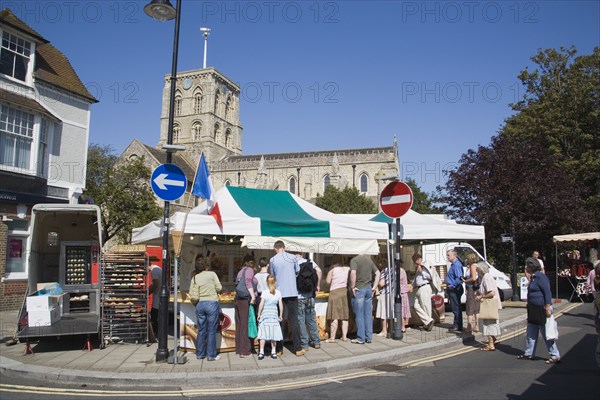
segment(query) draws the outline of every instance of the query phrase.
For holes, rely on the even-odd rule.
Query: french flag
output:
[[[200,198],[206,199],[208,207],[209,213],[216,221],[221,230],[223,227],[222,219],[218,203],[215,202],[214,196],[215,192],[210,177],[210,173],[203,154],[202,152],[201,157],[192,189],[192,194]]]

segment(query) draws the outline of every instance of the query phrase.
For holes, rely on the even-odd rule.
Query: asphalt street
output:
[[[497,352],[480,352],[481,343],[475,341],[464,345],[454,346],[435,356],[405,364],[382,364],[369,369],[347,371],[347,373],[279,383],[259,382],[245,390],[237,390],[213,392],[198,389],[180,390],[165,385],[163,389],[151,388],[147,392],[107,389],[88,389],[82,384],[78,389],[66,388],[46,383],[37,384],[29,379],[2,379],[0,386],[2,400],[42,399],[46,400],[122,398],[126,399],[151,398],[221,398],[246,400],[251,399],[345,399],[503,399],[600,399],[600,369],[595,365],[594,353],[597,337],[593,324],[591,304],[582,304],[558,319],[560,335],[558,345],[562,355],[562,363],[557,365],[545,365],[544,360],[547,356],[545,346],[539,342],[535,361],[520,361],[515,357],[523,352],[524,334],[520,331],[506,337],[497,344]]]

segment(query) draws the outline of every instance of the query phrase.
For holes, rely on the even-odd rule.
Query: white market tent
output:
[[[177,212],[170,219],[170,231],[184,231],[184,238],[185,234],[239,236],[245,236],[242,245],[252,248],[272,248],[274,241],[281,239],[286,243],[286,247],[299,251],[350,254],[379,254],[378,240],[385,240],[388,236],[387,224],[374,221],[364,221],[326,211],[286,191],[254,189],[226,186],[216,193],[215,200],[218,205],[222,218],[223,226],[219,227],[214,217],[209,214],[206,201],[190,211],[186,219],[185,213]],[[158,243],[161,237],[162,220],[158,220],[133,230],[132,243]],[[184,239],[184,243],[190,243]]]
[[[185,222],[184,244],[192,244],[186,239],[185,234],[239,236],[243,236],[242,245],[252,249],[271,249],[276,240],[282,239],[289,248],[299,251],[332,254],[379,254],[378,240],[385,240],[389,238],[389,224],[392,220],[384,215],[352,214],[335,214],[322,209],[286,191],[253,189],[227,186],[217,192],[215,198],[222,215],[223,227],[219,227],[213,217],[208,213],[207,202],[203,202],[189,213]],[[442,215],[427,216],[410,210],[401,220],[400,236],[402,240],[424,240],[433,241],[456,240],[485,240],[484,226],[458,224]],[[133,230],[132,243],[156,243],[160,245],[162,220],[158,220]],[[184,231],[185,213],[177,212],[170,219],[170,231]]]

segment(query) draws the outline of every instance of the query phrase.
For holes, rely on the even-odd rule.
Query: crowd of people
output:
[[[274,257],[260,258],[257,266],[253,255],[249,254],[244,257],[236,278],[235,317],[235,351],[241,358],[252,357],[254,338],[259,341],[258,360],[265,359],[265,350],[274,360],[283,353],[284,320],[291,340],[291,350],[297,356],[303,356],[311,348],[320,349],[321,343],[315,309],[315,299],[321,288],[322,270],[316,263],[301,255],[288,252],[281,240],[274,244]],[[416,325],[429,332],[434,326],[431,295],[442,290],[441,280],[435,268],[418,254],[414,254],[415,277],[409,282],[405,268],[378,268],[369,255],[348,256],[334,255],[325,278],[329,291],[326,318],[330,326],[325,343],[350,340],[353,344],[369,344],[373,339],[373,301],[378,298],[375,317],[381,321],[381,331],[376,335],[390,337],[396,292],[398,270],[402,313],[402,332],[406,332],[411,315],[408,293],[414,292],[414,308],[419,321]],[[451,264],[445,280],[451,310],[454,315],[453,323],[448,332],[482,333],[487,342],[481,351],[495,351],[501,330],[497,311],[503,307],[494,277],[489,272],[489,266],[474,254],[467,255],[465,268],[454,250],[449,250],[446,255]],[[196,354],[198,359],[218,360],[216,340],[220,314],[219,296],[222,286],[217,275],[203,257],[198,257],[196,265],[197,274],[191,279],[190,296],[196,308],[198,327]],[[529,280],[527,302],[527,330],[525,351],[516,358],[523,360],[534,360],[538,336],[542,336],[550,356],[546,361],[547,365],[561,362],[555,339],[547,337],[546,322],[553,312],[549,281],[537,257],[531,257],[526,260],[525,272]],[[599,335],[597,357],[600,366],[600,300],[596,300],[597,312],[595,319]],[[466,290],[466,330],[463,325],[461,301],[464,286]],[[349,339],[349,321],[353,315],[356,331],[354,338]],[[600,265],[596,265],[594,280],[596,288],[600,286]],[[248,328],[252,318],[256,318],[257,329],[254,334]]]

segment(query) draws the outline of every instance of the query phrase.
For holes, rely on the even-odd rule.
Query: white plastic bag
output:
[[[546,339],[551,340],[557,340],[559,336],[557,325],[557,323],[552,314],[546,321],[545,327]]]

